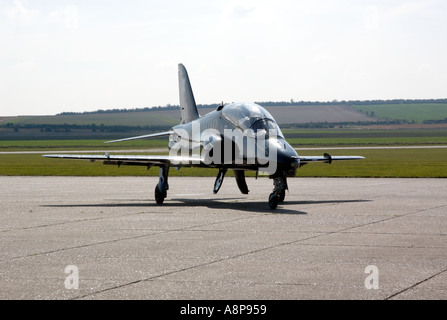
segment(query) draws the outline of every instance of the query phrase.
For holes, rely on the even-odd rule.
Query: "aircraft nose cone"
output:
[[[294,150],[291,146],[287,146],[285,149],[279,150],[278,149],[277,156],[278,169],[283,171],[296,170],[299,166],[300,162],[298,156]]]
[[[278,158],[278,165],[279,169],[286,170],[294,170],[298,169],[300,163],[298,158],[287,154],[288,155],[282,155],[284,156]]]
[[[283,139],[269,139],[268,167],[263,168],[272,175],[275,176],[279,175],[280,176],[294,176],[300,164],[300,160],[295,150]]]
[[[294,170],[298,169],[300,162],[298,158],[296,157],[292,157],[291,163],[291,167],[293,171]]]

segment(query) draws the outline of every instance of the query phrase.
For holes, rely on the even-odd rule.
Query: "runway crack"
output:
[[[106,244],[122,241],[131,240],[162,234],[167,233],[183,231],[188,231],[188,229],[199,228],[221,223],[232,222],[247,219],[253,218],[256,216],[249,216],[251,217],[246,217],[215,222],[198,225],[190,226],[181,228],[157,231],[151,229],[151,233],[146,233],[141,235],[121,238],[108,240],[104,241],[91,243],[75,246],[63,248],[42,252],[35,253],[26,255],[13,257],[0,261],[0,263],[31,257],[49,254],[71,250]]]
[[[74,298],[75,299],[81,299],[98,294],[119,289],[136,284],[154,280],[162,277],[211,265],[218,263],[235,259],[253,254],[258,253],[288,245],[295,244],[320,237],[347,231],[373,224],[386,221],[405,216],[438,208],[445,207],[445,205],[412,212],[395,217],[390,217],[376,221],[346,228],[345,229],[322,233],[308,237],[300,239],[282,243],[267,247],[265,247],[238,254],[233,256],[219,259],[196,265],[185,268],[174,270],[144,279],[140,279],[116,286],[108,288]],[[167,232],[178,231],[185,231],[192,228],[196,228],[201,226],[194,226],[192,227],[183,228],[176,230],[171,230]],[[232,220],[242,220],[254,218],[258,216],[252,216]],[[212,224],[218,224],[226,221],[212,222]],[[205,224],[200,227],[202,227],[211,224]],[[439,273],[439,274],[447,270],[447,269]],[[425,280],[431,279],[429,278]]]
[[[408,287],[389,296],[385,298],[385,300],[389,300],[397,296],[414,288],[421,284],[426,282],[438,276],[447,271],[447,267],[446,269],[444,269],[416,283],[411,286]]]

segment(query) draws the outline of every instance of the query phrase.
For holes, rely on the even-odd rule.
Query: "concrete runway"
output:
[[[240,195],[233,177],[227,177],[217,196],[212,194],[214,178],[196,178],[170,177],[168,197],[162,207],[154,204],[153,193],[158,177],[0,177],[1,198],[0,233],[0,299],[312,299],[447,299],[447,179],[381,179],[297,178],[289,179],[290,192],[286,196],[286,201],[273,212],[268,208],[267,199],[273,187],[268,178],[248,179],[250,195]],[[67,266],[71,266],[72,273],[65,272]],[[79,288],[74,288],[78,278]]]

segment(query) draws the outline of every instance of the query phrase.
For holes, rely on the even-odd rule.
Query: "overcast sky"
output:
[[[241,101],[315,101],[383,99],[447,98],[447,0],[410,1],[396,0],[377,1],[349,0],[233,0],[110,1],[102,0],[41,1],[35,0],[0,0],[0,115],[21,115],[54,114],[66,111],[86,111],[115,108],[140,108],[179,103],[178,92],[177,63],[183,63],[188,70],[197,104]]]

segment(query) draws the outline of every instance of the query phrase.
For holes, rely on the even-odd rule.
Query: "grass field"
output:
[[[369,105],[354,105],[351,107],[370,115],[373,113],[375,117],[378,117],[384,119],[394,119],[419,122],[426,120],[443,120],[447,118],[447,104],[439,103],[421,103],[419,104],[391,104]]]
[[[163,148],[167,148],[168,140],[167,138],[165,139],[135,140],[127,142],[111,143],[104,144],[105,140],[28,140],[6,141],[0,141],[0,151],[22,151],[45,150],[51,151],[62,150],[86,150],[93,149],[91,150],[126,149],[133,149],[137,148],[142,149]]]
[[[364,149],[360,150],[329,150],[331,155],[363,155],[367,159],[352,161],[335,161],[331,165],[320,163],[312,163],[304,166],[298,170],[297,177],[424,177],[447,178],[447,149]],[[148,170],[144,167],[129,167],[123,166],[119,168],[115,166],[104,165],[100,162],[89,163],[90,161],[53,159],[44,158],[39,154],[2,154],[0,158],[0,175],[47,176],[158,176],[158,168],[152,168]],[[171,169],[170,176],[217,176],[217,170],[213,169],[191,168],[183,168],[179,170]],[[299,152],[300,155],[321,155],[325,151],[315,150],[304,150]],[[255,174],[250,172],[249,176]]]
[[[325,176],[332,177],[397,177],[414,178],[418,177],[447,178],[447,149],[363,149],[361,150],[329,150],[330,155],[360,155],[365,157],[365,159],[356,161],[346,161],[334,162],[330,165],[320,164],[309,164],[299,169],[297,176],[302,176],[321,177]],[[300,152],[300,155],[309,155],[317,153],[314,151],[307,150]]]
[[[324,164],[309,164],[299,169],[297,176],[316,177],[324,176],[335,177],[447,177],[447,148],[409,149],[376,149],[354,150],[327,150],[333,155],[357,155],[366,156],[365,160],[335,162],[330,165]],[[298,130],[283,130],[288,142],[297,148],[310,147],[328,147],[332,148],[352,146],[358,146],[447,145],[447,129],[380,130],[334,129],[302,129]],[[26,176],[37,175],[88,176],[138,176],[143,175],[158,176],[158,168],[153,168],[148,171],[145,167],[124,167],[106,166],[99,162],[91,163],[87,161],[75,160],[47,159],[38,154],[0,154],[0,175],[22,175]],[[31,151],[44,153],[52,151],[60,151],[69,150],[74,152],[82,150],[125,150],[135,154],[137,150],[143,154],[156,154],[153,149],[167,149],[168,138],[162,139],[136,140],[111,144],[104,144],[104,140],[62,140],[0,141],[0,152]],[[214,176],[218,174],[215,169],[183,168],[178,171],[172,169],[169,175],[176,176]],[[325,150],[301,150],[299,155],[322,155]]]
[[[401,145],[430,145],[447,144],[447,137],[395,137],[384,137],[376,138],[372,137],[368,138],[358,138],[354,137],[350,138],[311,138],[307,139],[293,138],[287,140],[290,144],[297,147],[312,146],[358,146],[367,145],[371,146],[378,145],[392,145],[396,146]]]
[[[432,145],[447,144],[447,129],[424,129],[390,130],[326,129],[285,129],[283,132],[288,142],[296,147],[329,146],[397,145]],[[168,138],[162,138],[160,139],[155,139],[135,140],[117,143],[105,144],[108,139],[98,139],[90,140],[86,139],[52,140],[8,140],[4,141],[0,140],[0,151],[43,150],[74,150],[78,149],[83,150],[140,149],[167,148]],[[122,137],[128,137],[124,133]]]

